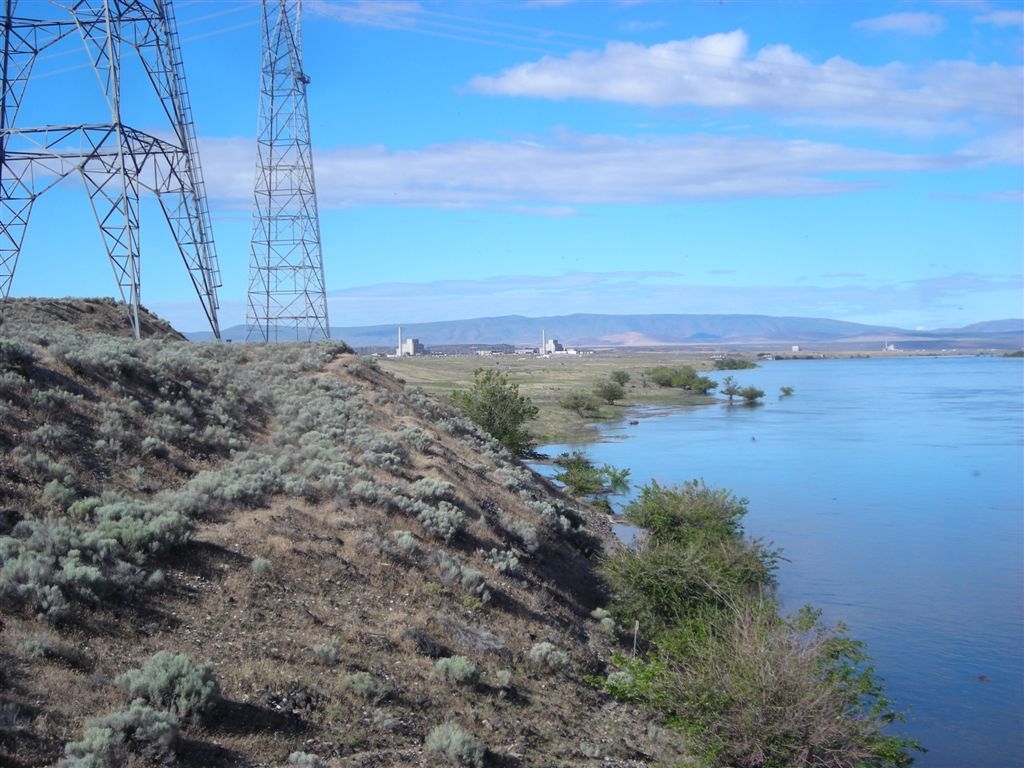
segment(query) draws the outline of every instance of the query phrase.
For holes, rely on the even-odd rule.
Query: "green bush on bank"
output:
[[[885,734],[885,726],[899,718],[870,667],[862,645],[846,636],[843,628],[822,625],[819,613],[807,607],[793,617],[781,617],[774,587],[774,572],[780,553],[759,541],[745,539],[742,524],[747,502],[726,491],[709,488],[700,480],[673,487],[649,484],[625,510],[625,519],[645,530],[634,549],[605,557],[600,567],[612,590],[614,611],[626,625],[638,623],[645,653],[631,660],[618,659],[617,669],[599,683],[617,699],[644,703],[662,710],[671,726],[684,731],[708,765],[759,768],[879,768],[910,765],[916,742]]]

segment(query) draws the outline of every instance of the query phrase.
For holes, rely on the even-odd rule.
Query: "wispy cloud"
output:
[[[578,313],[618,314],[701,313],[751,313],[784,316],[820,317],[910,327],[936,327],[954,309],[966,304],[983,306],[994,297],[1020,296],[1022,275],[990,276],[962,273],[905,282],[880,284],[858,274],[834,274],[807,283],[758,286],[703,284],[677,272],[575,272],[554,276],[506,275],[477,280],[443,280],[426,283],[390,283],[328,292],[335,324],[346,324],[341,317],[360,317],[360,324],[405,323],[504,315],[544,316]],[[994,317],[971,314],[964,323]]]
[[[424,10],[420,3],[408,0],[358,0],[340,3],[323,0],[306,0],[306,9],[308,13],[325,18],[329,18],[349,24],[381,27],[394,29],[408,27],[414,24],[417,18],[423,14]]]
[[[977,16],[972,20],[976,23],[989,25],[997,27],[1019,27],[1024,28],[1024,10],[1003,10],[986,13]]]
[[[549,56],[505,69],[500,74],[476,76],[467,87],[482,94],[557,99],[577,98],[661,107],[685,105],[715,109],[750,109],[782,118],[842,126],[861,126],[908,134],[929,135],[972,131],[980,124],[1018,125],[1024,114],[1021,95],[1024,79],[1023,68],[965,61],[944,61],[917,68],[895,63],[879,67],[864,66],[836,56],[818,65],[785,45],[766,46],[752,55],[748,50],[748,37],[742,30],[646,46],[624,42],[610,42],[602,50],[578,50],[564,57]]]
[[[632,20],[621,23],[620,28],[624,31],[633,33],[654,30],[665,26],[665,23],[661,21],[648,21]]]
[[[542,140],[498,142],[466,141],[398,151],[380,145],[315,151],[319,206],[324,209],[379,205],[508,210],[547,216],[573,216],[576,205],[670,203],[674,201],[841,194],[880,184],[896,173],[978,166],[987,162],[985,151],[1007,150],[977,145],[960,156],[911,155],[802,140],[746,139],[698,134],[680,137],[632,138],[561,131]],[[241,139],[207,139],[202,143],[210,195],[224,205],[250,205],[254,163],[252,141]]]
[[[903,12],[885,15],[859,21],[854,26],[859,29],[875,32],[891,32],[907,34],[917,36],[934,36],[945,30],[946,24],[944,18],[936,14],[924,12]]]

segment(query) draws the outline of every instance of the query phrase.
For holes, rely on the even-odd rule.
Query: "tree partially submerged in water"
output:
[[[585,497],[606,494],[624,494],[629,488],[629,468],[620,469],[608,464],[597,467],[584,452],[576,451],[563,453],[553,460],[559,471],[554,475],[554,479],[563,484],[567,492],[574,496]]]
[[[644,530],[635,548],[605,558],[601,569],[612,590],[614,612],[621,625],[639,627],[643,653],[632,659],[619,658],[619,668],[601,684],[618,699],[648,703],[664,712],[670,725],[683,730],[709,765],[748,768],[844,768],[908,766],[917,743],[885,733],[886,726],[900,718],[870,666],[862,644],[848,637],[843,626],[826,627],[815,610],[807,606],[794,616],[782,617],[775,593],[774,572],[781,554],[763,542],[745,538],[742,525],[747,502],[726,491],[709,488],[700,480],[671,488],[650,483],[625,510],[625,519]]]

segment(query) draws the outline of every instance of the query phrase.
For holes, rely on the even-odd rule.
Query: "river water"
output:
[[[889,694],[908,715],[899,730],[917,739],[930,750],[915,761],[921,768],[1001,768],[1024,765],[1024,360],[988,357],[897,357],[841,360],[787,360],[762,363],[758,369],[730,372],[742,386],[755,385],[768,393],[760,406],[717,404],[683,409],[633,409],[628,422],[602,428],[602,441],[584,448],[595,462],[630,468],[635,489],[652,479],[667,485],[697,478],[749,499],[746,533],[772,541],[788,559],[778,570],[779,594],[787,611],[809,602],[822,609],[827,622],[845,621],[852,636],[864,641]],[[794,388],[793,396],[778,397],[782,385]],[[544,446],[552,456],[570,446]]]

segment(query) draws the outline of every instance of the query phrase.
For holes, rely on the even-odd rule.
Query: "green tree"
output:
[[[608,464],[598,467],[581,451],[577,450],[570,453],[562,453],[553,461],[561,470],[554,475],[555,480],[563,484],[571,495],[581,497],[603,494],[620,494],[628,491],[629,485],[628,479],[630,472],[628,468],[620,469]]]
[[[631,378],[630,374],[626,371],[622,370],[616,370],[611,372],[609,378],[614,382],[624,387],[629,382]]]
[[[753,362],[742,358],[729,357],[714,361],[714,366],[715,370],[738,370],[755,368],[758,366]]]
[[[572,391],[560,397],[557,402],[559,406],[576,412],[581,417],[585,417],[589,415],[596,415],[599,405],[595,398],[585,393],[577,391]]]
[[[729,397],[729,404],[733,402],[735,396],[739,394],[739,385],[733,376],[726,376],[721,383],[720,391]]]
[[[494,369],[477,368],[474,372],[474,381],[470,390],[454,390],[451,397],[453,403],[475,423],[490,434],[516,456],[528,456],[535,444],[524,425],[537,417],[538,409],[527,396],[520,394],[518,385],[509,381],[507,375]]]
[[[698,373],[692,366],[685,365],[673,368],[661,366],[649,370],[648,375],[652,382],[661,387],[679,388],[701,394],[706,394],[712,389],[718,386],[715,381]]]
[[[613,405],[615,401],[625,397],[625,388],[620,384],[611,380],[598,382],[594,389],[594,394],[599,398],[605,401],[610,405]]]
[[[755,404],[757,400],[763,398],[765,394],[763,390],[753,386],[748,386],[741,389],[736,393],[740,396],[743,397],[747,404]]]

